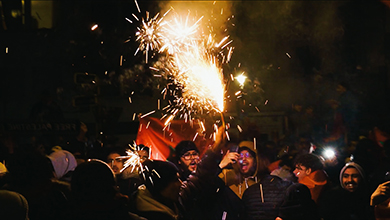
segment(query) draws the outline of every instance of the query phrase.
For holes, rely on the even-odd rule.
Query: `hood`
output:
[[[257,155],[257,152],[256,147],[254,143],[255,142],[249,141],[243,141],[239,143],[239,148],[246,147],[247,147],[251,150]]]
[[[348,163],[341,169],[339,177],[340,185],[343,187],[341,188],[345,188],[345,185],[343,184],[342,177],[344,173],[347,168],[352,167],[356,169],[357,169],[361,176],[363,181],[365,181],[365,174],[363,168],[358,164],[354,162],[350,162]]]
[[[75,158],[73,154],[65,150],[57,150],[52,153],[48,156],[50,159],[52,163],[57,179],[60,179],[70,171],[74,171],[77,165],[76,159]]]
[[[159,202],[154,199],[151,194],[144,185],[142,185],[138,187],[138,194],[136,198],[136,209],[142,212],[160,212],[165,213],[171,216],[175,219],[179,218],[178,217],[178,216],[173,210]]]
[[[311,189],[317,186],[322,186],[326,184],[327,182],[328,177],[327,173],[323,170],[317,170],[306,176],[305,176],[299,183],[306,185],[309,189]]]

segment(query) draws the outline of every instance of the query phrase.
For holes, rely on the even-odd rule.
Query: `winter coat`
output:
[[[196,173],[194,175],[190,175],[188,179],[183,184],[178,196],[179,200],[174,204],[175,208],[173,209],[163,204],[154,197],[151,194],[143,185],[139,187],[137,191],[134,195],[135,199],[135,204],[132,205],[135,209],[134,212],[150,220],[157,219],[172,219],[176,220],[181,219],[206,219],[202,217],[197,218],[197,216],[203,216],[207,213],[201,213],[202,202],[211,201],[210,198],[214,195],[210,192],[217,192],[218,188],[218,184],[217,181],[221,181],[217,177],[220,170],[218,166],[222,156],[209,151],[207,151],[198,165]]]
[[[257,183],[249,187],[244,193],[242,199],[245,209],[244,219],[249,220],[255,219],[258,220],[275,220],[279,213],[279,208],[282,204],[285,199],[286,190],[293,182],[283,181],[280,177],[270,175],[266,175]]]
[[[258,182],[257,175],[257,168],[256,170],[252,176],[248,177],[243,177],[240,172],[237,164],[235,164],[232,169],[225,169],[218,175],[232,191],[240,198],[242,198],[242,196],[245,190],[252,185]],[[248,141],[242,141],[239,145],[240,149],[242,147],[247,147],[251,150],[257,155],[257,150],[255,149],[254,142]]]

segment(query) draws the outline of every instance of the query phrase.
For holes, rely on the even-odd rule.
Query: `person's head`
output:
[[[302,184],[298,183],[292,183],[286,190],[286,197],[279,210],[279,219],[288,220],[307,220],[318,219],[317,207],[316,203],[312,200],[311,195],[309,188]]]
[[[124,164],[124,159],[119,157],[124,156],[126,156],[127,155],[126,150],[125,148],[117,147],[112,147],[114,148],[110,149],[107,158],[107,162],[112,169],[116,175],[121,173],[122,168],[123,170]]]
[[[150,148],[141,144],[141,145],[138,146],[138,154],[140,158],[141,163],[145,162],[144,161],[149,159],[150,153]]]
[[[64,176],[69,172],[74,171],[77,165],[77,163],[76,159],[73,154],[65,150],[57,150],[53,152],[48,156],[53,166],[55,173],[57,179],[61,179]]]
[[[28,216],[29,208],[28,203],[25,197],[22,195],[16,192],[5,190],[0,190],[0,208],[1,218],[5,220],[29,220]]]
[[[172,163],[167,161],[153,160],[147,160],[143,163],[144,169],[140,174],[140,178],[144,180],[145,185],[148,190],[154,197],[158,198],[162,198],[166,200],[173,201],[177,201],[179,197],[179,194],[182,183],[180,179],[177,167]]]
[[[117,192],[115,175],[113,171],[108,164],[100,160],[92,159],[78,165],[73,173],[71,183],[71,190],[73,195],[76,200],[87,201],[102,200],[113,199]]]
[[[254,145],[254,142],[248,141],[243,141],[239,143],[238,155],[239,154],[240,155],[238,163],[240,172],[244,177],[252,176],[256,174],[257,166],[257,152]]]
[[[298,181],[300,181],[305,177],[318,170],[323,170],[324,168],[324,164],[322,159],[318,156],[314,154],[302,154],[304,155],[300,155],[296,158],[295,165],[295,169],[293,172],[298,179]]]
[[[361,166],[354,162],[350,162],[345,165],[342,169],[339,177],[341,186],[346,190],[350,192],[354,192],[361,188],[363,184],[364,176],[364,172]]]
[[[178,165],[184,170],[189,170],[187,171],[193,172],[195,171],[200,160],[199,159],[199,151],[196,146],[194,142],[186,140],[187,141],[182,141],[175,147],[177,161]]]
[[[310,153],[310,149],[312,145],[312,141],[311,137],[307,134],[300,134],[296,144],[297,148],[298,151]]]

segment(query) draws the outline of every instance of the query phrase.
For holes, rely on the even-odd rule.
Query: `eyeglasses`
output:
[[[248,152],[244,153],[240,153],[240,157],[241,159],[246,158],[252,158],[252,155]]]
[[[185,160],[189,160],[193,158],[194,159],[198,159],[199,158],[199,154],[196,152],[194,153],[187,153],[182,156]]]

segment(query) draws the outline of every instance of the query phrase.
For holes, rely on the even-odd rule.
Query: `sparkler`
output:
[[[136,40],[139,44],[135,54],[142,50],[146,57],[146,64],[148,61],[148,57],[151,51],[165,54],[164,62],[159,62],[160,66],[154,66],[152,70],[160,70],[164,78],[168,79],[167,87],[164,90],[164,98],[168,94],[175,98],[169,102],[169,107],[165,110],[175,117],[180,113],[181,117],[186,117],[191,114],[195,114],[199,112],[208,111],[224,112],[224,101],[225,87],[221,65],[224,62],[229,62],[233,48],[227,46],[233,41],[229,41],[229,36],[225,36],[220,42],[216,43],[212,34],[206,35],[200,28],[203,17],[197,18],[191,17],[189,12],[185,17],[179,16],[176,12],[172,12],[173,18],[167,20],[167,14],[175,9],[171,8],[160,19],[158,14],[150,18],[148,11],[145,18],[139,19],[134,15],[137,20],[141,20],[141,26],[137,27]],[[226,57],[222,52],[225,48],[230,53]],[[169,117],[168,122],[174,119]]]

